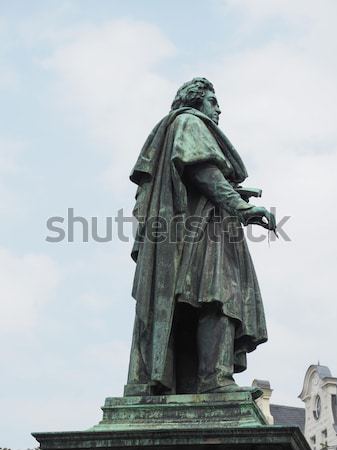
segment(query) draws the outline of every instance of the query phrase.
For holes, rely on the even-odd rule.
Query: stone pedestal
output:
[[[34,433],[33,435],[39,442],[42,450],[101,449],[124,449],[134,450],[139,448],[165,450],[229,449],[244,450],[311,450],[298,427],[286,427],[268,426],[263,415],[252,399],[250,392],[233,392],[234,393],[188,395],[154,396],[113,398],[107,398],[103,410],[103,418],[100,423],[87,431],[46,433]]]

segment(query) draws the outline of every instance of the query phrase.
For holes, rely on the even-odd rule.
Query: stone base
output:
[[[127,430],[144,429],[148,430],[163,429],[187,429],[191,426],[197,425],[201,429],[219,427],[253,426],[266,425],[267,423],[261,411],[252,399],[250,392],[243,392],[200,394],[169,395],[155,396],[112,398],[107,398],[103,407],[103,420],[91,429],[96,431],[105,430]]]
[[[143,447],[147,449],[170,450],[178,449],[185,450],[207,449],[266,450],[311,450],[298,427],[287,427],[267,426],[265,418],[253,400],[249,392],[233,392],[233,393],[186,395],[154,396],[114,398],[107,398],[103,410],[103,420],[97,425],[87,431],[46,433],[34,433],[33,435],[39,442],[42,450],[109,449],[125,449],[133,450]]]

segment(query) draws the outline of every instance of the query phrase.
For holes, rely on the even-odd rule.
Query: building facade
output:
[[[302,391],[299,397],[305,404],[305,430],[304,434],[312,449],[317,450],[326,449],[337,450],[337,378],[332,377],[328,367],[319,365],[311,365],[306,372]]]
[[[263,396],[256,402],[264,414],[269,424],[282,425],[294,425],[300,428],[307,440],[312,450],[337,450],[337,378],[332,377],[329,367],[318,365],[310,365],[305,375],[302,392],[299,397],[304,403],[305,407],[301,408],[282,405],[277,405],[270,403],[272,390],[268,381],[260,380],[253,380],[253,386],[260,387],[263,391]]]

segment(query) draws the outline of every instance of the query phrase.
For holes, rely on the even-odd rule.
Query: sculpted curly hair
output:
[[[210,91],[214,92],[214,88],[211,82],[204,78],[199,77],[191,80],[183,84],[178,90],[175,98],[171,106],[171,110],[175,110],[182,107],[192,107],[198,109],[201,107],[206,91]]]

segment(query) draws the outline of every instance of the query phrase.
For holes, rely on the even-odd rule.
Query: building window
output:
[[[313,415],[316,420],[319,420],[321,413],[321,400],[319,395],[317,395],[314,402],[314,406]]]
[[[337,421],[337,400],[336,395],[332,395],[331,398],[331,403],[333,415],[334,421],[335,424]]]

